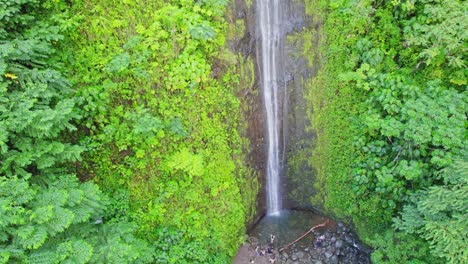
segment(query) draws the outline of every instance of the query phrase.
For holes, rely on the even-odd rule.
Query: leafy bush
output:
[[[75,108],[76,101],[73,97],[70,83],[58,70],[49,66],[49,59],[54,52],[53,43],[62,38],[57,28],[48,24],[46,20],[35,20],[33,11],[40,7],[37,1],[6,1],[7,13],[0,18],[2,27],[0,31],[8,31],[0,36],[0,99],[1,103],[0,108],[0,173],[9,176],[17,175],[21,177],[28,177],[37,172],[53,173],[57,166],[66,162],[77,160],[83,149],[78,146],[65,143],[59,138],[61,132],[77,130],[71,123],[80,117]],[[23,14],[22,9],[30,11]]]
[[[373,263],[383,263],[394,264],[403,263],[422,264],[426,263],[428,264],[445,263],[441,260],[433,256],[429,247],[425,241],[415,236],[407,234],[403,232],[394,232],[394,230],[388,229],[385,233],[376,235],[372,240],[370,240],[374,248],[371,258]]]
[[[156,250],[156,261],[159,263],[213,263],[228,263],[231,259],[222,252],[214,252],[210,250],[212,241],[196,241],[196,238],[184,236],[183,232],[177,231],[177,229],[164,227],[164,228],[157,228],[157,240],[155,244]]]
[[[405,205],[401,213],[401,218],[395,219],[395,227],[410,234],[415,234],[429,241],[432,254],[447,260],[447,263],[463,263],[468,261],[468,254],[465,249],[468,232],[466,228],[468,225],[468,206],[465,201],[468,196],[468,161],[458,161],[439,175],[444,184],[432,186],[424,190],[417,192],[411,196],[411,203]]]
[[[465,94],[443,87],[440,82],[428,82],[424,88],[408,84],[409,81],[404,79],[404,75],[392,74],[373,74],[368,72],[369,76],[361,85],[358,80],[357,86],[365,85],[364,89],[371,90],[364,104],[368,106],[368,110],[360,116],[363,127],[362,135],[356,139],[355,146],[361,150],[363,158],[354,172],[355,185],[354,190],[362,195],[370,189],[384,197],[385,201],[384,206],[392,210],[397,209],[397,204],[401,204],[411,192],[434,184],[437,180],[434,175],[436,171],[451,164],[453,157],[459,156],[464,145],[466,98]],[[361,69],[369,68],[368,64],[364,64]]]
[[[81,118],[76,107],[78,101],[74,95],[70,82],[60,73],[59,64],[54,63],[55,43],[63,38],[57,23],[65,23],[63,17],[55,16],[38,1],[30,0],[21,1],[1,1],[0,32],[0,210],[0,263],[53,263],[152,262],[153,254],[145,242],[134,237],[136,225],[125,222],[120,223],[102,222],[106,199],[97,186],[91,182],[81,183],[76,176],[68,173],[67,167],[72,162],[79,160],[83,147],[70,143],[65,140],[67,134],[76,130],[75,123]]]
[[[432,262],[403,249],[405,243],[411,244],[415,242],[420,248],[425,248],[428,240],[435,256],[447,258],[464,258],[455,253],[461,240],[459,236],[439,233],[444,239],[428,232],[431,225],[424,225],[425,212],[415,211],[432,190],[450,189],[449,184],[442,185],[443,181],[438,172],[462,157],[466,143],[466,108],[467,104],[466,81],[466,23],[465,15],[468,9],[466,1],[398,0],[394,1],[323,1],[308,3],[317,7],[316,22],[324,24],[317,34],[323,65],[310,84],[312,88],[308,99],[313,110],[309,114],[313,124],[312,129],[317,129],[317,147],[311,159],[314,167],[318,168],[317,194],[312,200],[324,203],[326,209],[340,217],[348,219],[354,223],[361,236],[377,249],[373,256],[375,261],[419,261]],[[403,222],[398,222],[399,232],[372,239],[377,234],[391,227],[392,217],[397,216],[401,211],[412,227],[405,230]],[[436,229],[436,223],[441,224],[446,221],[436,208],[446,208],[447,201],[431,196],[432,209],[439,213],[431,232]],[[454,252],[442,248],[441,238],[446,246],[453,242]],[[457,199],[466,200],[466,194],[461,191]],[[462,232],[455,232],[461,236],[466,235]],[[399,240],[407,242],[400,245]]]
[[[105,202],[103,195],[93,183],[79,183],[75,175],[62,175],[58,177],[46,177],[44,185],[31,184],[24,179],[0,177],[0,263],[18,262],[47,263],[85,263],[120,262],[131,263],[137,261],[147,263],[151,262],[153,254],[145,241],[137,239],[133,236],[135,226],[126,222],[118,223],[103,223],[102,218]]]
[[[228,71],[230,62],[222,60],[225,30],[224,11],[226,1],[102,1],[75,1],[69,10],[79,21],[79,26],[68,32],[61,56],[67,61],[67,68],[77,89],[82,119],[77,122],[78,132],[73,135],[87,148],[79,168],[81,178],[92,177],[105,193],[120,198],[111,202],[109,213],[117,217],[127,218],[139,223],[138,233],[159,248],[160,236],[157,231],[161,228],[176,230],[181,237],[178,242],[170,243],[167,250],[173,255],[164,260],[163,252],[158,251],[159,262],[211,262],[210,256],[215,255],[224,262],[235,253],[242,238],[247,211],[241,196],[241,186],[254,186],[247,183],[244,149],[245,140],[240,137],[238,131],[239,100],[233,95],[237,75]],[[242,192],[254,198],[256,190],[245,188]],[[197,247],[196,257],[189,255]]]

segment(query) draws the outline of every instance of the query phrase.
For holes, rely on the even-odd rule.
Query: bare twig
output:
[[[324,227],[329,221],[329,220],[324,221],[326,222],[317,225],[308,230],[308,231],[298,238],[292,242],[285,246],[280,249],[279,250],[280,253],[282,251],[294,244],[299,241],[305,237],[314,230],[320,227]]]
[[[396,161],[398,161],[398,159],[403,150],[403,145],[401,148],[400,146],[399,153],[398,151],[397,155],[392,162],[393,163]]]

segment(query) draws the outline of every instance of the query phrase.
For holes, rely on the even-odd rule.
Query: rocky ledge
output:
[[[287,248],[283,249],[273,247],[274,241],[274,235],[272,235],[271,243],[264,245],[260,244],[257,238],[251,236],[245,244],[240,249],[234,261],[235,264],[245,264],[249,263],[264,264],[277,264],[281,263],[288,264],[339,264],[366,264],[371,262],[369,256],[370,250],[361,244],[355,235],[342,223],[338,223],[336,230],[322,230],[318,229],[311,232],[308,236],[313,237],[306,243],[300,243],[294,244]]]

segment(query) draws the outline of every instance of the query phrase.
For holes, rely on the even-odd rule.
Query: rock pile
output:
[[[308,236],[312,236],[312,242],[302,243],[298,243],[280,252],[278,248],[274,248],[270,245],[261,245],[255,237],[250,237],[249,241],[243,247],[236,258],[234,264],[241,264],[253,263],[262,264],[341,264],[367,264],[371,262],[369,257],[370,251],[360,243],[355,235],[345,226],[339,222],[335,231],[329,230],[323,231],[319,230],[315,230]]]

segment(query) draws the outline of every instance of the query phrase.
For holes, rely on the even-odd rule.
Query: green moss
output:
[[[317,178],[315,184],[316,194],[310,199],[314,205],[322,205],[331,214],[343,219],[354,220],[358,226],[366,227],[359,230],[364,232],[369,229],[369,225],[387,222],[389,219],[382,215],[380,210],[371,210],[375,203],[360,201],[352,187],[353,185],[352,170],[360,155],[353,145],[354,139],[360,132],[357,127],[353,126],[355,115],[359,113],[362,94],[352,86],[347,85],[340,80],[339,75],[354,68],[358,56],[351,51],[358,39],[358,34],[364,31],[367,26],[365,22],[370,15],[363,10],[369,10],[370,5],[363,3],[359,6],[348,6],[351,10],[347,13],[328,11],[322,9],[327,1],[314,1],[307,5],[307,13],[312,15],[315,24],[321,25],[318,32],[309,32],[313,39],[306,42],[304,46],[304,54],[309,54],[309,63],[322,65],[317,75],[308,82],[308,112],[311,122],[311,129],[316,132],[317,138],[310,161],[310,165],[317,170]]]
[[[374,239],[383,230],[391,230],[392,218],[398,216],[402,208],[421,194],[421,190],[441,185],[439,171],[463,155],[466,121],[466,93],[459,82],[447,76],[458,76],[464,64],[459,60],[463,54],[458,37],[463,30],[460,10],[466,9],[466,4],[461,1],[439,2],[416,2],[384,1],[378,4],[371,1],[312,1],[307,4],[316,25],[323,23],[318,32],[319,40],[314,60],[319,61],[321,68],[309,85],[311,91],[308,95],[309,115],[312,125],[317,134],[317,141],[311,160],[311,166],[317,169],[316,195],[310,199],[315,203],[323,203],[326,210],[337,217],[353,223],[361,237],[373,245],[382,246],[373,258],[380,261],[391,258],[392,263],[402,259],[415,260],[420,257],[407,252],[402,252]],[[441,29],[450,25],[450,33]],[[304,47],[304,53],[314,53]],[[417,245],[426,243],[418,239]],[[441,17],[435,14],[448,14]]]
[[[253,1],[251,0],[245,0],[246,5],[248,9],[252,8]]]
[[[82,99],[81,106],[87,110],[80,123],[83,141],[88,149],[82,167],[84,173],[89,174],[111,197],[128,190],[129,204],[115,204],[115,217],[131,218],[138,223],[141,236],[155,243],[168,233],[159,233],[160,228],[167,227],[181,235],[180,239],[169,245],[175,255],[168,258],[161,255],[158,262],[173,264],[174,260],[192,263],[225,263],[236,251],[243,238],[245,220],[251,218],[254,212],[252,208],[258,187],[254,173],[246,164],[245,154],[248,148],[248,141],[239,134],[241,104],[235,95],[240,79],[238,56],[224,48],[228,27],[224,20],[224,7],[221,2],[200,4],[184,1],[171,2],[113,1],[77,1],[72,9],[81,19],[75,31],[70,33],[70,42],[67,48],[69,64],[69,72],[73,73],[75,84]],[[188,246],[203,247],[204,256],[190,256]],[[250,83],[250,70],[245,80]]]
[[[255,77],[254,62],[251,57],[244,58],[242,54],[238,54],[237,59],[237,65],[235,70],[239,79],[236,85],[236,92],[242,100],[241,100],[239,121],[238,126],[238,130],[243,137],[241,142],[243,153],[249,153],[252,149],[250,142],[247,139],[247,131],[249,123],[246,113],[250,113],[254,98],[258,95],[258,91],[255,87]],[[244,166],[243,171],[239,171],[239,175],[245,175],[245,179],[241,184],[241,193],[246,211],[247,215],[246,222],[251,223],[256,215],[257,196],[260,186],[258,179],[259,177],[258,172],[251,168]],[[253,164],[254,160],[248,160],[249,164]],[[243,160],[239,157],[239,163]]]
[[[314,191],[314,185],[315,171],[311,169],[308,165],[308,161],[310,158],[311,148],[307,147],[307,143],[304,139],[300,142],[297,142],[297,146],[294,148],[293,146],[294,151],[288,154],[288,164],[287,177],[290,181],[289,186],[289,190],[288,195],[289,199],[295,202],[299,207],[306,208],[310,207],[310,197]]]

